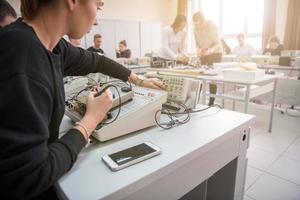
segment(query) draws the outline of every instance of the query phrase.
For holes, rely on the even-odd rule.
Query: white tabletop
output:
[[[232,79],[226,78],[222,75],[206,75],[198,74],[200,75],[194,74],[196,75],[181,73],[173,73],[169,71],[159,70],[159,74],[164,75],[180,76],[181,77],[194,78],[202,80],[206,80],[217,81],[232,83],[243,84],[251,85],[256,84],[267,81],[270,81],[284,76],[284,74],[279,72],[274,74],[275,75],[270,75],[266,74],[263,78],[251,80],[239,79]],[[154,69],[149,72],[156,74]],[[150,73],[147,75],[151,75]]]
[[[193,159],[196,155],[194,155],[196,150],[198,155],[204,154],[207,150],[215,147],[232,136],[233,130],[245,126],[245,122],[250,125],[255,116],[224,110],[218,111],[217,107],[205,111],[194,115],[189,123],[176,127],[170,130],[163,130],[157,127],[151,128],[117,139],[104,143],[96,144],[88,148],[81,153],[71,171],[64,176],[59,181],[59,185],[69,199],[101,199],[109,196],[112,194],[120,193],[117,196],[121,199],[138,190],[154,180],[159,178],[172,171],[172,170]],[[102,162],[101,157],[134,145],[141,143],[146,141],[150,141],[161,148],[162,154],[117,172],[113,172]],[[65,120],[65,124],[70,123]],[[124,193],[124,188],[128,189]]]

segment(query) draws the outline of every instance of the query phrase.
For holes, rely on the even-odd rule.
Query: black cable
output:
[[[169,109],[163,108],[159,110],[155,113],[155,121],[158,126],[162,128],[167,130],[172,128],[175,126],[179,125],[184,124],[190,121],[191,117],[191,113],[195,113],[202,112],[209,109],[213,107],[217,107],[221,109],[222,109],[222,106],[215,104],[206,108],[202,109],[195,110],[189,109],[185,106],[187,105],[176,103],[185,109],[184,110],[183,112],[171,112]],[[163,115],[167,115],[170,120],[169,122],[165,123],[159,123],[157,117],[159,112]],[[187,117],[183,120],[178,119],[177,115],[187,115]]]
[[[108,122],[102,122],[101,125],[107,125],[112,123],[116,121],[120,114],[121,110],[122,103],[121,100],[121,95],[118,89],[115,85],[109,85],[104,88],[108,88],[107,89],[111,87],[115,88],[115,89],[117,92],[119,99],[118,112],[115,118],[112,120]]]

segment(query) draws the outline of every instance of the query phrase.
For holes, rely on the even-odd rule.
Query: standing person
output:
[[[95,34],[94,37],[94,41],[93,39],[94,45],[88,48],[87,50],[93,52],[99,53],[103,55],[105,55],[104,51],[101,49],[102,41],[102,36],[99,34]]]
[[[193,15],[194,29],[194,33],[196,44],[198,54],[200,58],[202,66],[203,65],[211,65],[216,62],[221,62],[222,56],[222,47],[218,31],[216,26],[212,21],[208,20],[205,19],[205,17],[201,11],[197,12]],[[209,88],[211,94],[216,94],[217,88],[216,84],[211,84],[210,83]],[[210,97],[209,101],[209,105],[213,105],[214,103],[215,98],[211,97]]]
[[[0,0],[0,28],[5,26],[8,25],[16,20],[17,16],[16,12],[15,11],[11,5],[5,0]]]
[[[280,42],[279,38],[276,36],[274,35],[270,37],[268,41],[267,48],[264,49],[263,54],[267,54],[276,55],[280,56],[281,55],[281,51],[284,50],[284,47]]]
[[[177,15],[172,25],[168,26],[163,29],[162,44],[162,46],[159,51],[158,56],[161,58],[171,60],[175,60],[180,62],[187,63],[189,58],[185,55],[187,39],[187,34],[185,30],[184,30],[186,26],[187,22],[186,17],[183,15]]]
[[[10,25],[0,29],[0,97],[1,101],[0,108],[0,199],[57,199],[55,184],[65,173],[71,169],[79,153],[86,144],[89,137],[99,122],[103,120],[112,105],[112,95],[108,90],[96,98],[97,92],[90,92],[87,98],[87,110],[81,121],[72,128],[62,137],[58,139],[59,127],[64,114],[65,98],[64,93],[63,76],[85,75],[91,72],[99,72],[142,86],[156,88],[162,87],[162,83],[152,79],[141,80],[135,74],[119,64],[108,58],[73,46],[61,37],[65,35],[75,39],[79,39],[90,30],[95,21],[97,12],[104,3],[100,0],[78,0],[74,1],[68,0],[21,0],[21,9],[22,17]]]
[[[131,50],[127,48],[127,44],[126,40],[123,40],[119,42],[119,47],[116,51],[116,57],[119,58],[130,58],[131,56]]]
[[[241,33],[237,35],[238,46],[235,47],[233,52],[235,52],[233,53],[239,57],[250,57],[254,55],[255,54],[254,49],[251,45],[247,44],[245,40],[245,35],[242,33]]]

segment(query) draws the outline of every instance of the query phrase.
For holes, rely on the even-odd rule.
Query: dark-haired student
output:
[[[108,89],[101,96],[95,97],[96,92],[90,92],[87,98],[87,110],[81,121],[72,128],[62,137],[58,138],[59,129],[64,113],[65,102],[63,76],[85,75],[91,72],[101,72],[107,75],[142,86],[156,88],[162,87],[162,83],[152,79],[140,80],[137,75],[110,59],[88,51],[73,46],[62,38],[65,34],[71,38],[78,39],[89,31],[96,20],[96,14],[103,4],[102,0],[80,0],[76,1],[64,0],[21,0],[21,9],[22,17],[10,25],[0,29],[0,97],[1,101],[0,108],[1,113],[0,120],[0,199],[57,199],[55,186],[59,178],[71,169],[76,160],[79,153],[86,144],[89,137],[99,122],[103,120],[112,105],[112,95]]]
[[[17,16],[16,12],[15,11],[11,5],[5,0],[0,0],[0,28],[10,24],[16,20]]]
[[[128,49],[126,40],[123,40],[119,42],[119,47],[116,51],[116,57],[119,58],[130,58],[131,56],[131,51],[132,50]]]

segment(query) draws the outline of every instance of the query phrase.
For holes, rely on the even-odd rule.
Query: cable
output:
[[[189,109],[186,106],[186,105],[180,103],[176,103],[183,108],[184,108],[184,111],[182,112],[171,112],[169,109],[163,108],[155,112],[155,121],[158,126],[162,128],[167,130],[172,128],[178,125],[184,124],[190,121],[191,117],[191,113],[195,113],[202,112],[209,109],[213,107],[217,107],[221,109],[222,109],[222,106],[215,104],[206,108],[202,109],[195,110]],[[159,112],[163,115],[167,115],[170,120],[169,122],[165,123],[159,123],[157,117]],[[184,120],[180,120],[178,116],[179,115],[187,115],[185,119]]]
[[[103,122],[99,124],[103,125],[107,125],[112,123],[116,121],[120,114],[121,110],[122,103],[121,100],[121,95],[118,89],[115,85],[109,85],[105,87],[106,89],[112,87],[116,89],[119,99],[118,111],[116,117],[112,120],[108,122]]]

